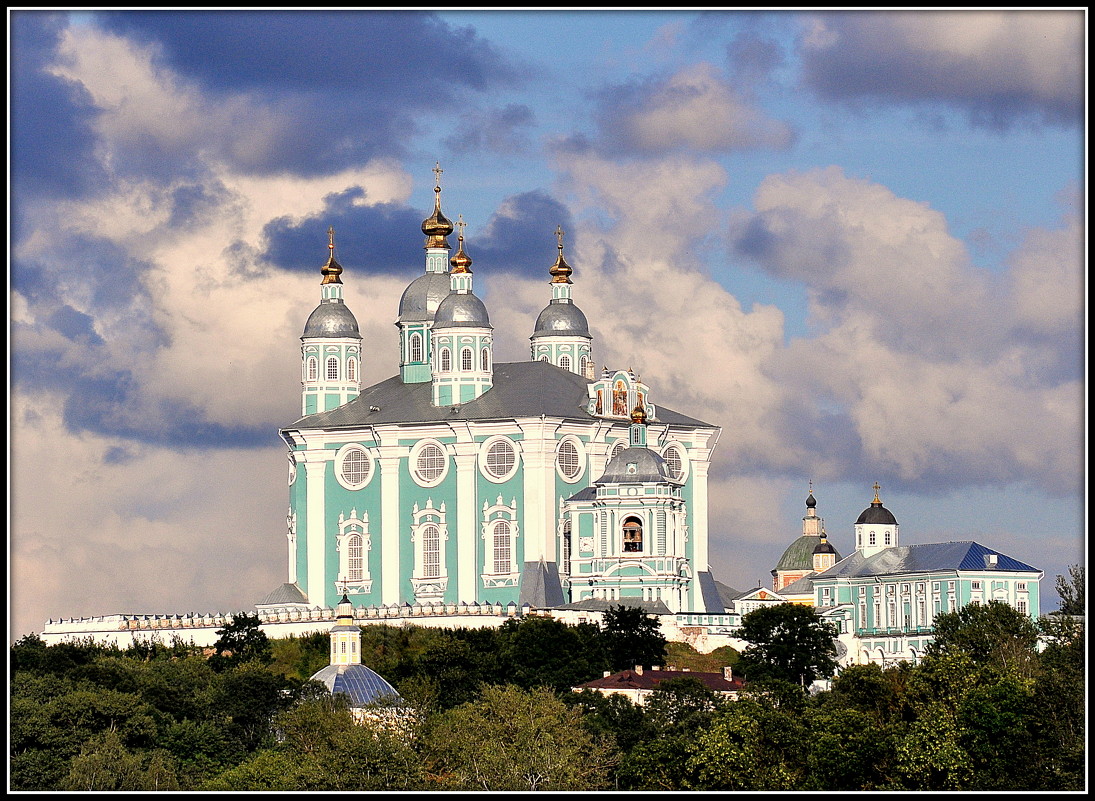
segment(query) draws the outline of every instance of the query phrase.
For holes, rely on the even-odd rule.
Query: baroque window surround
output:
[[[348,516],[344,513],[339,513],[339,531],[336,537],[336,549],[339,555],[339,572],[335,583],[337,591],[350,595],[371,593],[372,581],[369,566],[369,557],[371,549],[371,536],[369,530],[369,518],[367,510],[359,517],[356,508],[352,508]],[[355,545],[360,548],[360,573],[356,572],[358,566],[351,564],[352,550]],[[354,544],[354,538],[358,538],[358,542]]]
[[[446,554],[448,537],[448,530],[446,520],[446,507],[443,501],[438,509],[433,506],[433,500],[429,497],[425,507],[420,509],[417,502],[413,505],[412,515],[411,538],[414,555],[414,566],[412,576],[410,580],[416,601],[442,601],[448,581]],[[425,537],[430,528],[435,528],[437,532],[439,555],[438,575],[426,576]]]
[[[517,559],[520,528],[518,521],[516,500],[512,498],[509,504],[505,504],[500,494],[493,506],[484,501],[482,515],[481,532],[483,560],[481,580],[484,588],[517,586],[520,576]],[[495,573],[495,537],[500,534],[500,522],[508,525],[509,547],[509,569],[504,573]]]
[[[483,477],[494,483],[503,483],[511,479],[516,473],[520,466],[521,458],[519,444],[507,436],[497,435],[488,438],[480,446],[478,458],[479,469]],[[507,446],[512,457],[512,464],[505,465],[504,460],[502,464],[505,468],[505,472],[498,472],[499,457],[505,459],[504,450]],[[491,468],[492,462],[496,467]]]

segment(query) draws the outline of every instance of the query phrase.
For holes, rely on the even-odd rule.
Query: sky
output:
[[[300,417],[299,336],[317,300],[332,226],[347,300],[363,331],[365,386],[398,371],[395,315],[402,289],[423,271],[421,222],[431,211],[438,163],[445,216],[466,220],[466,249],[495,330],[495,361],[527,360],[532,323],[547,301],[560,224],[576,302],[589,319],[596,362],[641,374],[654,403],[722,427],[710,472],[711,567],[716,579],[740,590],[771,582],[770,570],[800,530],[811,485],[830,541],[843,556],[853,551],[854,520],[873,498],[873,483],[899,522],[902,545],[972,539],[1043,570],[1042,611],[1058,608],[1054,577],[1087,560],[1086,10],[706,11],[9,11],[9,635],[12,641],[61,616],[244,611],[286,579],[287,455],[277,431]]]

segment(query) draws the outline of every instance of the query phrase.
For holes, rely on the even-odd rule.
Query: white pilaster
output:
[[[457,513],[455,522],[457,531],[457,599],[471,603],[479,597],[477,592],[479,569],[476,563],[476,544],[478,540],[476,490],[476,464],[478,445],[470,440],[456,443],[454,460],[457,473]]]
[[[381,584],[381,602],[386,605],[399,604],[400,563],[399,545],[400,541],[399,486],[399,471],[401,456],[395,449],[382,447],[378,457],[381,473],[381,566],[380,570]]]
[[[329,457],[334,453],[325,449],[307,450],[304,454],[307,485],[307,517],[306,532],[307,572],[307,594],[309,603],[313,605],[325,606],[325,563],[326,543],[325,520],[325,472]]]

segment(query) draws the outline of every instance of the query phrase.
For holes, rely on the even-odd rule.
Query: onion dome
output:
[[[816,508],[817,502],[813,495],[811,491],[806,500],[805,504],[807,508],[811,509]]]
[[[448,273],[426,273],[419,276],[407,286],[400,300],[398,322],[432,321],[438,307],[451,291],[451,280]]]
[[[559,252],[555,264],[549,269],[549,273],[552,277],[551,283],[572,283],[569,276],[574,272],[564,258],[562,239],[564,231],[558,226],[555,233],[558,239],[558,248]]]
[[[464,243],[463,228],[467,225],[463,221],[462,216],[458,215],[458,224],[461,228],[461,232],[458,236],[458,252],[449,260],[452,267],[452,273],[472,273],[470,267],[472,263],[472,259],[468,256],[464,249]]]
[[[445,237],[454,231],[453,223],[441,213],[440,198],[441,188],[439,182],[442,171],[438,163],[435,167],[436,183],[434,188],[435,196],[435,208],[433,214],[422,223],[421,230],[427,236],[425,248],[451,248]]]
[[[440,304],[434,316],[434,329],[453,327],[490,327],[489,319],[486,308],[482,301],[472,293],[450,292]]]
[[[863,511],[857,520],[855,524],[867,524],[896,525],[897,521],[892,512],[884,508],[879,498],[878,493],[880,486],[876,483],[874,486],[875,492],[875,496],[873,501],[869,507]]]
[[[533,337],[549,335],[572,335],[589,337],[588,322],[583,312],[571,302],[558,300],[552,300],[539,314],[535,323]]]
[[[644,408],[641,404],[637,404],[635,408],[632,411],[630,416],[632,423],[645,425],[647,421],[647,416]]]
[[[822,532],[819,543],[814,548],[812,552],[814,554],[832,554],[840,558],[834,547],[828,542],[824,533]]]

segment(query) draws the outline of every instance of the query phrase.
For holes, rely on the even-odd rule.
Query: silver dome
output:
[[[490,327],[489,319],[486,308],[480,299],[471,293],[462,293],[452,292],[439,304],[434,317],[434,330],[449,327]]]
[[[308,319],[301,338],[320,337],[340,337],[361,338],[356,318],[341,300],[331,299],[322,301],[311,314]]]
[[[587,320],[583,312],[574,303],[552,300],[541,312],[535,322],[533,337],[549,335],[569,335],[590,337]]]
[[[417,278],[408,285],[399,301],[398,322],[411,322],[432,321],[437,308],[451,290],[451,279],[447,273],[425,273]]]
[[[669,483],[680,484],[678,480],[673,477],[666,462],[659,454],[645,447],[629,447],[623,449],[608,461],[603,475],[594,484],[617,483]]]
[[[353,707],[364,707],[374,703],[382,703],[388,705],[400,705],[403,700],[391,684],[370,668],[362,664],[330,665],[316,672],[311,678],[326,685],[331,694],[344,693],[351,697]]]

